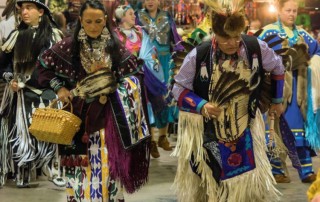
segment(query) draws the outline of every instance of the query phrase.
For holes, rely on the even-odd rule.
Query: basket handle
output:
[[[67,102],[60,101],[62,100],[58,99],[53,99],[49,106],[47,107],[52,108],[54,107],[52,106],[56,106],[58,101],[59,101],[63,102],[63,107],[60,109],[64,109],[69,105],[70,105],[70,109],[71,111],[69,112],[73,113],[73,105],[71,101],[70,100],[69,98]]]

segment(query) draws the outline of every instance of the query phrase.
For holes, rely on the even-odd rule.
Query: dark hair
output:
[[[107,42],[105,50],[108,54],[109,53],[112,59],[112,68],[113,70],[119,66],[121,57],[120,56],[120,50],[119,43],[117,39],[114,35],[114,32],[112,32],[108,23],[108,21],[106,21],[106,26],[110,33],[111,38],[112,39]],[[75,67],[77,71],[80,66],[80,43],[78,40],[78,35],[81,28],[81,24],[80,19],[78,19],[76,25],[74,32],[73,38],[72,51],[73,64]],[[104,6],[99,0],[87,0],[82,6],[80,10],[79,16],[82,17],[85,10],[89,8],[102,10],[101,11],[104,13],[111,17],[111,15],[108,15]]]
[[[26,50],[33,50],[31,54],[32,54],[32,60],[31,64],[35,62],[42,51],[46,50],[46,49],[50,48],[52,39],[53,39],[53,28],[56,25],[52,23],[48,16],[46,12],[44,12],[43,16],[40,17],[40,20],[38,28],[34,30],[28,30],[29,26],[25,22],[21,21],[17,28],[19,31],[19,41],[17,38],[17,42],[15,46],[15,54],[18,58],[25,59],[29,58],[30,54],[28,55]],[[39,9],[43,9],[43,8],[35,3],[34,3]],[[35,37],[33,37],[34,32],[35,33]]]
[[[62,12],[56,12],[54,13],[53,14],[53,18],[57,25],[57,29],[58,28],[61,30],[65,28],[66,24],[66,18]]]

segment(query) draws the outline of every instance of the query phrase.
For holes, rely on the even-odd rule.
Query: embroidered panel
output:
[[[251,134],[250,129],[246,129],[242,136],[236,141],[230,142],[225,142],[219,141],[219,147],[221,155],[222,163],[222,167],[221,180],[225,180],[252,170],[256,167],[255,165],[253,149],[253,142]]]

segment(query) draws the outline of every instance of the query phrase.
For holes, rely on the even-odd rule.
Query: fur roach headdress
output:
[[[235,37],[240,35],[245,29],[246,25],[245,26],[244,4],[244,0],[204,0],[204,2],[207,6],[211,8],[212,12],[212,24],[213,32],[218,35],[224,37]]]

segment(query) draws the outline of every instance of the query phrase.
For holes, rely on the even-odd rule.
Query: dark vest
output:
[[[193,85],[194,92],[198,95],[204,99],[208,100],[208,94],[209,86],[212,74],[212,68],[213,64],[212,59],[212,55],[213,49],[211,41],[206,41],[196,47],[197,51],[196,62],[196,71],[194,80]],[[252,63],[253,57],[252,59],[253,54],[257,54],[259,64],[259,68],[253,78],[251,83],[255,83],[259,78],[263,79],[263,75],[264,71],[262,67],[261,50],[257,38],[252,36],[242,35],[243,40],[249,63],[250,68],[252,68]],[[249,108],[250,118],[254,118],[256,110],[258,106],[257,101],[259,98],[260,85],[251,93],[249,102],[251,107]],[[206,81],[202,81],[200,77],[201,63],[205,63],[209,77]],[[262,83],[261,79],[260,84]]]
[[[209,86],[212,74],[212,65],[213,67],[212,59],[212,55],[213,49],[211,41],[204,42],[196,47],[197,51],[196,62],[196,71],[194,80],[193,85],[194,91],[196,94],[204,99],[209,100],[208,97]],[[252,69],[252,59],[253,54],[257,54],[259,64],[259,68],[256,73],[253,77],[251,83],[256,83],[257,79],[261,78],[260,83],[256,89],[251,93],[248,105],[250,106],[249,109],[250,118],[254,118],[256,110],[258,106],[259,95],[260,87],[262,82],[264,71],[262,67],[261,50],[258,42],[256,37],[244,35],[243,34],[242,38],[244,42],[246,52],[249,63],[250,68]],[[207,150],[208,158],[209,158],[206,162],[211,169],[215,171],[212,174],[217,183],[219,183],[221,169],[217,161],[208,148],[206,148],[205,144],[213,141],[217,142],[218,140],[214,133],[214,126],[212,121],[204,122],[204,146]],[[200,73],[201,71],[201,67],[203,63],[205,63],[209,78],[205,81],[202,81]],[[197,172],[197,165],[191,164],[193,171],[199,175],[202,175]],[[193,157],[190,161],[193,162]]]

